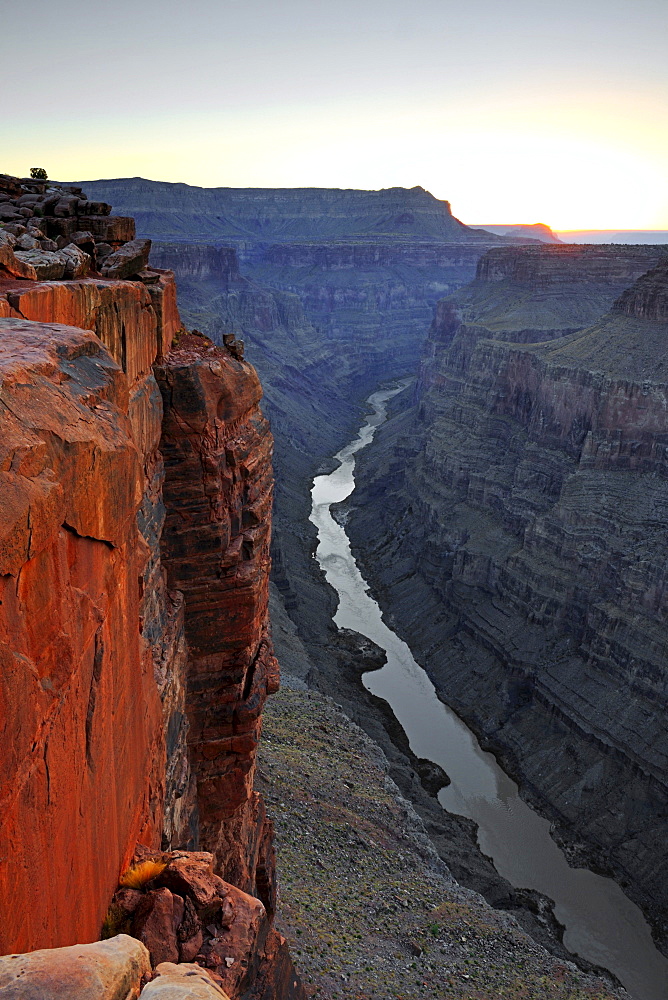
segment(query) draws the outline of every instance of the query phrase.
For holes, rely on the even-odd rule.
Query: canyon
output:
[[[382,380],[415,372],[436,302],[473,279],[477,262],[485,250],[514,241],[462,225],[452,214],[449,205],[420,188],[373,191],[310,189],[209,189],[130,178],[84,182],[91,196],[112,201],[116,212],[136,216],[139,235],[153,239],[151,260],[156,267],[173,269],[179,285],[179,305],[185,322],[221,343],[225,331],[244,340],[246,353],[258,370],[264,390],[264,407],[274,431],[276,476],[272,576],[282,602],[298,625],[300,632],[334,670],[335,658],[327,648],[335,602],[312,559],[316,535],[309,521],[311,479],[352,434],[364,400]]]
[[[424,349],[417,404],[399,396],[397,413],[361,461],[361,476],[349,525],[354,548],[380,602],[440,686],[432,663],[459,628],[461,610],[448,612],[444,592],[459,588],[468,601],[472,587],[496,586],[497,553],[514,553],[516,541],[567,475],[560,448],[572,459],[593,418],[589,410],[572,417],[566,441],[552,439],[551,422],[566,420],[566,412],[543,417],[545,441],[531,440],[532,449],[546,451],[545,468],[536,470],[521,456],[516,471],[500,474],[501,484],[485,485],[488,467],[504,463],[500,442],[522,454],[509,421],[520,417],[497,406],[492,423],[480,419],[469,405],[460,411],[458,434],[428,408],[443,387],[461,386],[467,375],[447,376],[431,355],[448,356],[457,371],[495,370],[510,344],[559,343],[596,324],[630,286],[660,261],[661,246],[570,246],[453,227],[442,206],[420,192],[246,192],[248,207],[230,190],[209,191],[129,179],[99,183],[95,196],[113,193],[121,211],[141,209],[142,234],[157,237],[152,259],[179,274],[182,308],[189,321],[219,340],[225,328],[244,338],[265,384],[267,410],[277,437],[273,605],[285,609],[308,653],[300,671],[316,686],[340,699],[353,718],[382,742],[393,761],[395,779],[407,789],[416,763],[400,753],[392,720],[380,721],[364,695],[342,693],[337,679],[344,668],[355,684],[355,645],[347,647],[330,623],[337,604],[310,556],[316,545],[305,492],[315,474],[327,470],[330,456],[350,437],[363,400],[380,382],[414,372]],[[637,884],[638,869],[617,868],[608,847],[617,840],[620,855],[630,856],[638,846],[648,878],[661,835],[647,827],[647,817],[662,814],[662,792],[655,787],[659,756],[633,787],[628,775],[646,759],[623,749],[639,720],[629,720],[627,732],[613,737],[623,695],[614,691],[605,719],[580,718],[587,700],[605,701],[608,681],[587,679],[588,690],[576,696],[582,681],[576,656],[567,674],[552,682],[549,697],[524,664],[507,668],[513,681],[492,675],[488,660],[509,655],[481,638],[509,613],[485,607],[483,617],[469,628],[479,634],[464,672],[460,648],[452,644],[449,671],[439,664],[441,691],[456,670],[462,695],[451,702],[495,751],[569,838],[575,852],[629,883],[662,937],[664,924],[651,895]],[[546,644],[543,631],[554,613],[553,631],[561,630],[574,609],[537,613],[554,600],[550,588],[567,589],[579,536],[537,595],[535,575],[545,552],[514,556],[515,597],[513,655],[563,657],[563,651],[528,654]],[[517,478],[518,510],[499,517],[449,513],[460,493],[449,494],[440,480],[459,476],[442,465],[441,449],[481,468],[467,489],[480,491],[492,512]],[[529,720],[537,703],[549,703],[550,725],[558,729],[538,753],[534,736],[535,775],[519,764],[526,726],[503,741],[498,735],[516,701]],[[629,347],[619,317],[599,337],[599,364],[623,366],[627,350],[639,352],[651,369],[661,364],[659,347],[636,338]],[[575,715],[591,750],[571,748],[577,763],[560,776],[547,771],[550,796],[534,787]],[[517,367],[511,387],[478,389],[485,407],[487,392],[506,394],[532,412],[537,361]],[[584,359],[582,373],[554,389],[566,410],[593,378],[589,399],[599,399],[598,377],[584,374],[594,362]],[[451,848],[455,832],[423,800],[422,813],[436,841]],[[491,899],[514,899],[489,872],[478,869],[472,882]],[[660,713],[646,687],[644,710],[654,722],[646,743],[661,743]],[[598,612],[606,646],[619,631],[599,601]],[[416,578],[430,593],[429,622],[413,588]],[[432,331],[462,323],[452,348]],[[596,540],[593,576],[613,553]],[[631,532],[616,531],[615,551],[636,545]],[[485,690],[465,712],[472,675]],[[626,497],[627,520],[632,520],[643,490]],[[202,226],[203,204],[216,204],[217,219]],[[627,804],[608,798],[616,784],[629,791]],[[583,812],[577,793],[567,805],[572,786],[586,788]],[[459,560],[463,579],[450,582],[451,565]],[[471,860],[465,859],[457,875],[471,880]],[[554,721],[571,701],[570,723]],[[424,344],[433,308],[437,319]],[[626,418],[619,409],[616,434]],[[540,534],[558,530],[540,523]],[[661,672],[660,661],[643,669]],[[588,494],[569,502],[588,504]],[[609,509],[593,518],[599,526]]]
[[[361,484],[347,510],[347,529],[380,603],[433,680],[441,697],[466,719],[558,829],[574,863],[587,861],[603,872],[613,873],[630,896],[642,905],[664,949],[668,930],[664,844],[666,833],[665,647],[665,346],[668,264],[659,247],[493,249],[480,262],[475,282],[439,304],[412,399],[379,433],[377,446],[361,459]],[[619,293],[607,311],[574,333],[571,326],[602,306],[598,296],[604,283]],[[582,294],[571,291],[576,273]]]
[[[563,962],[569,958],[544,901],[511,887],[476,849],[471,823],[443,812],[434,794],[448,778],[414,756],[390,710],[360,684],[361,672],[383,664],[376,646],[332,623],[338,600],[315,561],[310,488],[359,424],[365,399],[380,383],[420,374],[392,403],[392,415],[361,460],[357,490],[338,510],[383,613],[431,676],[439,695],[465,718],[557,828],[568,856],[614,875],[652,920],[658,941],[665,943],[668,915],[661,845],[666,833],[664,549],[666,265],[659,247],[578,247],[470,230],[422,188],[364,191],[200,189],[134,179],[61,185],[2,177],[0,186],[0,356],[2,363],[2,642],[4,723],[0,891],[18,902],[0,928],[0,951],[30,951],[96,941],[112,897],[121,921],[149,950],[132,958],[142,977],[177,975],[165,966],[197,960],[232,1000],[299,1000],[306,995],[292,964],[277,899],[273,826],[259,790],[272,787],[256,765],[265,699],[278,690],[278,657],[296,691],[289,701],[308,729],[313,704],[299,693],[307,686],[333,698],[378,745],[395,802],[413,802],[415,829],[430,835],[429,864],[481,892],[498,909],[443,883],[479,926],[522,935],[504,909]],[[139,900],[118,886],[119,874],[146,861],[165,866]],[[322,708],[341,746],[358,740]],[[541,957],[555,990],[561,990],[557,959]],[[31,876],[47,856],[57,857],[46,879]],[[622,995],[612,986],[585,980],[604,997]],[[308,812],[309,794],[300,790],[295,809]]]

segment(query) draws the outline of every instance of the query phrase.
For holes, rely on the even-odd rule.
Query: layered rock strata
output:
[[[236,884],[261,893],[268,888],[270,830],[259,798],[252,793],[255,759],[264,699],[278,687],[278,668],[269,638],[268,607],[269,550],[272,494],[271,456],[272,440],[267,422],[260,410],[261,386],[253,368],[202,336],[182,335],[156,371],[166,408],[161,446],[166,468],[164,492],[167,514],[162,550],[170,584],[184,593],[186,605],[186,634],[190,650],[188,697],[191,757],[197,777],[202,843],[216,852],[218,865]],[[266,905],[273,909],[273,899],[266,898]]]
[[[349,437],[358,422],[360,404],[381,380],[415,371],[435,302],[473,278],[477,261],[487,248],[508,242],[503,238],[469,228],[453,217],[449,205],[420,188],[373,191],[312,189],[208,189],[129,178],[87,183],[96,197],[111,199],[121,212],[136,215],[140,234],[154,239],[151,259],[156,266],[173,268],[179,281],[181,309],[186,322],[222,343],[222,333],[230,331],[245,341],[249,359],[257,365],[265,390],[265,404],[276,438],[276,494],[273,554],[274,577],[287,607],[305,636],[320,646],[330,619],[331,601],[318,596],[319,575],[310,556],[316,539],[309,521],[311,477]]]
[[[272,827],[252,783],[263,699],[279,682],[268,633],[267,604],[271,494],[271,434],[259,408],[260,382],[233,337],[226,350],[181,332],[173,273],[147,267],[148,241],[129,241],[104,257],[103,272],[72,280],[38,281],[34,274],[17,277],[9,254],[0,259],[0,472],[3,514],[0,520],[0,637],[3,747],[0,777],[0,897],[11,902],[0,922],[0,951],[18,951],[96,939],[116,883],[140,841],[153,851],[197,847],[201,837],[216,850],[216,864],[240,894],[255,893],[267,927],[244,960],[257,995],[298,996],[300,989],[283,942],[270,928],[276,903]]]
[[[281,241],[363,238],[384,235],[414,237],[451,242],[480,241],[484,243],[505,242],[488,232],[467,227],[452,215],[449,202],[438,199],[421,187],[374,190],[308,188],[267,189],[259,188],[202,188],[184,184],[150,181],[143,178],[122,178],[84,182],[86,188],[99,198],[111,201],[119,211],[135,217],[141,234],[156,237],[197,238],[197,242],[211,242],[212,238],[226,244],[242,241],[270,243]]]
[[[537,344],[516,343],[525,327],[511,311],[503,329],[504,289],[496,305],[497,326],[491,330],[492,294],[476,313],[478,286],[462,292],[439,306],[424,359],[414,411],[397,416],[380,434],[376,457],[360,457],[362,486],[347,528],[381,599],[449,702],[486,737],[545,810],[573,837],[585,842],[645,908],[660,936],[667,931],[668,879],[663,850],[668,793],[665,728],[666,692],[665,522],[666,440],[665,304],[668,270],[665,260],[636,282],[597,323],[567,336],[553,321],[553,340]],[[550,281],[549,260],[557,260],[553,283],[559,283],[566,247],[545,248],[540,270],[534,268],[535,250],[518,251],[513,273],[543,275],[534,292],[539,304]],[[610,269],[592,252],[593,272],[615,284],[638,265],[636,251],[624,259],[625,248],[605,249]],[[480,263],[479,280],[497,274],[497,250]]]
[[[507,247],[491,249],[479,259],[474,280],[450,298],[468,328],[480,330],[479,336],[490,336],[496,339],[527,343],[554,339],[576,331],[594,322],[611,307],[617,297],[661,258],[663,248],[656,246],[579,246],[565,244],[561,246],[546,246],[517,248]]]

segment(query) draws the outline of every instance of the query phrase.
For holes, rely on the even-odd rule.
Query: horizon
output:
[[[288,0],[279,7],[268,0],[205,0],[193,11],[169,0],[135,7],[129,0],[119,0],[113,9],[74,2],[71,15],[79,15],[88,33],[106,44],[79,49],[76,60],[62,61],[72,24],[44,0],[27,0],[7,10],[8,38],[19,42],[30,22],[32,71],[25,73],[23,45],[8,45],[2,72],[6,104],[3,170],[20,176],[41,165],[52,176],[158,176],[166,181],[206,187],[375,189],[420,186],[449,202],[460,219],[544,219],[556,230],[668,230],[668,131],[660,126],[668,117],[668,5],[661,1],[564,0],[558,10],[538,8],[528,0],[512,0],[501,8],[490,0],[475,0],[465,9],[447,0],[419,0],[408,10],[397,0],[342,0],[335,11],[303,0]]]
[[[190,184],[185,181],[167,181],[163,179],[150,178],[139,175],[132,176],[88,178],[84,180],[63,180],[48,178],[57,184],[75,184],[84,186],[90,183],[138,180],[159,184],[171,184],[197,188],[203,190],[326,190],[381,192],[385,190],[412,190],[400,185],[377,188],[353,188],[327,187],[320,185],[247,186],[243,185],[202,185]],[[486,225],[496,227],[531,226],[546,226],[553,233],[558,236],[570,234],[593,233],[601,234],[608,233],[620,234],[625,233],[647,233],[668,234],[668,228],[628,227],[556,229],[548,221],[540,220],[517,222],[499,221],[482,223],[465,221],[457,216],[449,199],[439,198],[422,185],[413,185],[412,189],[419,188],[439,201],[446,201],[450,206],[453,216],[469,228],[482,228]]]

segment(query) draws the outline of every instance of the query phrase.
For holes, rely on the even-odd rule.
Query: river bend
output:
[[[452,782],[438,793],[442,808],[476,822],[480,850],[492,860],[498,872],[515,887],[536,890],[553,900],[555,917],[565,926],[564,944],[571,952],[613,972],[636,1000],[665,1000],[668,996],[668,961],[656,949],[643,914],[614,881],[582,868],[571,868],[550,834],[550,824],[519,797],[517,785],[505,774],[492,754],[481,749],[473,732],[440,700],[426,672],[416,663],[408,646],[386,625],[353,557],[345,530],[331,515],[330,505],[344,500],[354,489],[355,454],[371,442],[377,428],[385,420],[387,403],[403,386],[375,391],[367,400],[371,411],[357,437],[333,458],[339,464],[331,474],[316,477],[313,487],[311,520],[319,530],[316,557],[331,586],[338,592],[339,604],[334,620],[337,626],[362,633],[385,651],[388,661],[382,669],[364,674],[364,684],[371,692],[387,701],[405,732],[413,752],[442,766]]]

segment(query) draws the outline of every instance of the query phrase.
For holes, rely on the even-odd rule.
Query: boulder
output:
[[[213,911],[221,909],[227,897],[228,885],[211,870],[210,864],[183,857],[173,859],[157,880],[157,884],[168,887],[172,891],[192,900],[198,912],[203,911]]]
[[[60,252],[53,252],[40,250],[29,250],[17,251],[15,255],[20,261],[34,269],[37,280],[59,280],[64,277],[66,268],[66,259],[62,257]]]
[[[96,201],[92,201],[87,199],[83,199],[78,201],[78,214],[83,215],[91,215],[108,216],[111,211],[111,205],[104,202]]]
[[[141,1000],[229,1000],[228,994],[221,989],[207,971],[196,964],[185,964],[161,963],[155,970],[156,976],[142,991]]]
[[[15,247],[18,250],[42,250],[39,240],[28,233],[26,233],[17,240]]]
[[[57,217],[71,217],[76,215],[79,198],[73,195],[67,195],[60,198],[53,208],[54,215]]]
[[[121,934],[106,941],[0,957],[0,1000],[128,1000],[139,995],[142,977],[150,975],[151,969],[148,952],[142,943],[127,935]]]
[[[22,260],[17,257],[10,243],[2,241],[3,233],[0,233],[0,276],[3,270],[9,273],[12,277],[35,281],[37,280],[37,273],[35,268],[29,263]]]
[[[113,253],[107,257],[102,266],[101,273],[106,277],[120,279],[130,278],[147,268],[151,244],[151,240],[133,240],[126,243]]]
[[[114,251],[110,244],[103,242],[96,244],[96,252],[98,260],[101,261],[108,257]]]
[[[144,897],[140,891],[130,888],[122,887],[116,891],[112,899],[112,905],[127,916],[134,914]]]
[[[12,202],[4,202],[0,204],[0,221],[14,221],[22,218],[19,211]]]
[[[174,897],[168,888],[160,888],[146,893],[135,912],[132,925],[132,932],[147,948],[154,966],[164,962],[178,962],[179,952],[174,921]]]
[[[65,278],[72,279],[86,276],[91,268],[91,257],[78,246],[73,243],[71,243],[59,252],[60,258],[65,260]]]

